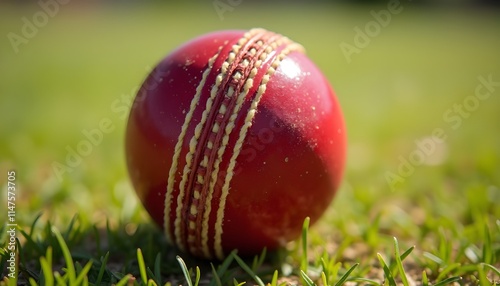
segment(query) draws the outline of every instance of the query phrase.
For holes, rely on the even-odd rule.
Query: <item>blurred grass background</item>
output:
[[[372,5],[278,3],[269,4],[246,1],[219,16],[211,1],[192,4],[103,4],[72,1],[61,6],[58,12],[15,53],[7,35],[12,32],[22,36],[23,17],[30,19],[41,9],[38,5],[16,5],[9,2],[0,4],[0,182],[4,185],[7,170],[16,169],[18,176],[18,222],[28,224],[41,211],[57,224],[66,224],[75,213],[81,213],[84,220],[103,225],[105,218],[139,223],[149,220],[139,204],[127,178],[124,155],[125,114],[112,109],[113,103],[130,100],[146,75],[162,57],[187,40],[213,30],[261,27],[281,33],[304,45],[310,58],[320,67],[332,84],[342,105],[348,130],[349,150],[345,180],[324,225],[332,221],[345,226],[344,232],[356,232],[382,210],[390,215],[386,227],[412,240],[421,230],[422,220],[445,218],[466,223],[475,219],[471,207],[486,208],[480,212],[486,222],[500,218],[500,87],[454,130],[443,119],[444,112],[474,93],[480,75],[500,82],[500,12],[492,6],[459,8],[420,6],[408,1],[401,1],[402,13],[392,15],[391,22],[348,62],[339,46],[343,42],[354,45],[355,27],[363,28],[374,18],[369,12],[386,9],[386,2]],[[397,173],[400,155],[407,158],[416,147],[414,141],[431,135],[434,128],[443,128],[449,137],[440,148],[432,165],[421,165],[393,192],[385,178],[386,171]],[[54,161],[65,165],[67,146],[74,148],[85,138],[81,131],[95,129],[105,117],[112,121],[114,127],[81,163],[58,179],[53,170]],[[397,230],[403,223],[407,228]]]

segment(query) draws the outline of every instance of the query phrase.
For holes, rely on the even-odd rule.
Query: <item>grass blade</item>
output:
[[[380,283],[377,281],[371,279],[359,277],[353,277],[355,278],[351,278],[347,279],[347,281],[358,282],[362,282],[366,284],[375,285],[380,286]]]
[[[321,280],[323,285],[329,285],[327,277],[324,271],[322,271],[321,274]]]
[[[262,265],[264,261],[267,254],[267,249],[265,248],[264,247],[260,255],[255,256],[252,265],[252,270],[255,271]]]
[[[67,245],[64,240],[60,232],[58,231],[56,227],[52,227],[52,231],[56,237],[58,241],[60,246],[66,263],[66,267],[70,285],[75,285],[76,275],[75,268],[72,257]]]
[[[96,280],[96,285],[100,285],[106,268],[107,263],[109,256],[109,250],[105,255],[104,257],[101,257],[101,266],[99,270],[98,276]]]
[[[406,274],[405,269],[404,269],[401,257],[399,250],[399,246],[398,241],[396,237],[393,238],[394,242],[394,245],[395,257],[397,265],[403,285],[405,286],[409,286],[409,283]]]
[[[158,253],[155,259],[154,270],[154,275],[158,284],[158,285],[162,285],[161,270],[161,255],[162,254]]]
[[[377,257],[380,263],[383,268],[384,273],[386,278],[389,283],[390,286],[395,286],[397,285],[391,272],[385,261],[380,253],[377,253]]]
[[[50,245],[47,249],[46,256],[40,258],[40,263],[44,277],[45,283],[47,285],[52,285],[54,284],[54,280],[52,266],[52,248]]]
[[[85,284],[84,283],[84,282],[87,277],[88,273],[90,270],[92,265],[92,261],[88,261],[81,271],[80,272],[76,278],[74,286],[75,285]]]
[[[278,270],[275,270],[273,274],[273,276],[270,284],[272,285],[270,286],[277,286],[278,274]]]
[[[222,286],[222,284],[219,276],[213,264],[211,263],[210,263],[212,270],[213,275],[213,279],[210,284],[211,285],[215,284],[217,286]]]
[[[306,285],[311,286],[316,286],[316,285],[308,275],[302,270],[300,270],[300,274],[302,278],[306,284]]]
[[[97,225],[94,224],[92,227],[92,228],[94,235],[96,248],[97,254],[98,257],[102,257],[101,240],[101,239]]]
[[[137,251],[137,259],[141,278],[144,284],[146,284],[148,280],[147,281],[147,276],[145,264],[142,252],[140,248],[138,248]]]
[[[234,257],[234,258],[243,270],[245,270],[259,286],[265,286],[265,284],[263,282],[251,269],[239,256],[235,254]]]
[[[237,253],[237,250],[233,250],[226,258],[218,268],[218,269],[214,274],[214,279],[210,283],[211,286],[215,285],[219,286],[223,283],[222,282],[220,278],[224,273],[226,273],[230,265],[234,259],[234,257]],[[212,268],[215,272],[215,269],[212,264]]]
[[[423,271],[422,274],[422,286],[429,286],[429,284],[427,276],[426,271]]]
[[[323,268],[322,275],[322,280],[324,285],[329,285],[330,277],[330,268],[327,264],[324,258],[323,257],[320,259],[322,270]]]
[[[481,263],[481,264],[484,268],[488,268],[495,273],[496,273],[496,275],[500,276],[500,270],[494,266],[490,264],[486,263]]]
[[[18,276],[17,274],[13,277],[15,278],[3,278],[7,280],[7,284],[3,284],[1,285],[14,286],[18,285]],[[5,280],[3,281],[2,282],[2,283],[6,281]],[[46,285],[48,285],[47,283]]]
[[[483,267],[481,266],[483,265],[478,265],[477,269],[478,273],[479,283],[480,286],[488,286],[492,285],[489,281],[487,277]]]
[[[412,252],[415,248],[415,246],[413,246],[408,249],[402,254],[401,255],[400,257],[401,261],[404,261]]]
[[[186,282],[188,285],[189,286],[193,286],[193,285],[189,271],[184,261],[181,257],[177,255],[176,258],[177,259],[185,277],[186,281]]]
[[[344,285],[342,284],[346,282],[349,277],[349,276],[354,269],[360,264],[358,263],[356,263],[343,275],[337,283],[335,283],[335,286],[336,286]]]
[[[194,286],[198,286],[201,276],[200,270],[198,266],[196,266],[196,273]]]
[[[43,213],[41,211],[35,218],[32,223],[30,228],[29,235],[30,237],[33,236],[36,225],[41,217]]]
[[[335,265],[334,264],[330,270],[330,277],[337,277],[340,269],[342,265],[342,263],[341,262],[337,262]]]
[[[40,245],[36,242],[33,240],[32,236],[31,236],[23,230],[24,229],[18,228],[19,231],[26,240],[25,245],[26,246],[30,246],[34,248],[35,251],[36,249],[37,254],[43,255],[44,252],[41,245]],[[49,245],[51,245],[50,242]]]
[[[439,241],[438,252],[443,261],[447,263],[450,262],[450,258],[452,250],[451,248],[451,244],[447,238],[447,236],[444,227],[439,227],[438,230]]]
[[[74,229],[75,225],[79,220],[79,215],[77,214],[75,214],[72,218],[66,231],[64,232],[63,237],[66,241],[70,241],[70,236]]]
[[[128,284],[130,280],[133,276],[130,274],[128,274],[126,275],[115,284],[115,286],[124,286]]]
[[[492,245],[491,237],[489,229],[488,224],[485,224],[484,229],[484,236],[483,251],[482,249],[483,255],[483,262],[489,264],[493,262],[493,252],[491,247]]]
[[[61,277],[61,276],[59,272],[54,272],[54,277],[57,283],[56,285],[65,286],[69,284]],[[72,285],[71,283],[70,285]]]
[[[431,253],[427,252],[423,252],[423,256],[429,259],[439,265],[443,264],[443,260],[435,255]]]
[[[448,285],[454,282],[460,281],[463,278],[459,277],[451,277],[446,279],[442,281],[439,282],[439,283],[432,285],[435,286],[441,286]]]
[[[223,262],[219,267],[219,269],[218,274],[221,275],[228,270],[228,269],[230,265],[234,259],[235,255],[237,254],[237,250],[233,250]]]
[[[306,217],[304,220],[302,230],[302,250],[301,269],[305,272],[307,272],[308,266],[308,255],[307,251],[308,243],[308,231],[310,222],[310,218]]]
[[[446,277],[446,275],[455,269],[461,266],[461,264],[459,263],[455,263],[450,265],[449,265],[442,270],[439,274],[436,279],[436,281],[440,281]]]
[[[38,286],[38,285],[35,280],[36,279],[34,279],[31,277],[29,277],[29,284],[32,286]],[[9,279],[9,283],[10,285],[10,281]]]
[[[233,279],[233,285],[236,286],[241,286],[245,284],[247,282],[238,282],[234,277]]]

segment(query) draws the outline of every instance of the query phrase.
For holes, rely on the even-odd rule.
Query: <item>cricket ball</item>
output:
[[[199,257],[223,259],[231,250],[236,249],[243,255],[258,254],[265,247],[270,251],[300,236],[303,220],[309,216],[312,223],[318,219],[329,205],[339,185],[344,167],[346,143],[346,134],[341,110],[333,91],[322,73],[307,57],[302,46],[279,34],[262,29],[253,29],[248,31],[220,31],[200,36],[179,47],[160,62],[148,76],[139,90],[131,109],[126,132],[126,156],[129,173],[136,192],[150,215],[164,230],[168,240],[182,250]]]

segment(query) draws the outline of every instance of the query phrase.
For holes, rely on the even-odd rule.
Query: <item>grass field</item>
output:
[[[500,11],[484,9],[463,10],[425,9],[402,0],[398,11],[364,43],[356,47],[357,27],[363,30],[385,6],[302,6],[297,4],[255,5],[245,2],[223,13],[217,12],[211,2],[194,6],[104,6],[86,5],[77,1],[59,7],[58,12],[33,31],[23,36],[23,17],[31,21],[41,7],[0,5],[0,181],[2,188],[0,221],[3,226],[0,235],[3,285],[27,284],[112,284],[131,285],[196,284],[196,266],[200,268],[200,284],[225,285],[246,281],[249,285],[262,283],[376,285],[485,285],[500,284]],[[188,39],[210,31],[224,29],[247,29],[261,27],[281,33],[304,45],[310,58],[320,67],[334,87],[343,109],[348,131],[348,161],[344,180],[336,198],[322,220],[284,250],[243,261],[234,253],[223,263],[196,260],[169,247],[138,201],[128,179],[123,149],[126,113],[111,108],[116,101],[128,103],[146,75],[163,56]],[[15,221],[19,252],[16,279],[9,279],[8,172],[15,172]],[[66,164],[68,154],[85,138],[83,132],[97,128],[102,120],[111,121],[113,127],[89,153],[66,169],[53,169],[58,164]],[[347,43],[357,50],[347,58],[341,47]],[[13,46],[9,33],[25,37]],[[437,131],[444,140],[430,142]],[[185,262],[186,268],[175,258],[178,253]]]

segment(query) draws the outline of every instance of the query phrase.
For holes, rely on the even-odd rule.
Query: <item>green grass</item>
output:
[[[482,10],[460,11],[428,10],[402,2],[403,12],[393,16],[390,24],[348,63],[339,47],[342,42],[353,43],[354,26],[362,27],[371,19],[370,10],[382,8],[369,6],[343,7],[289,5],[286,9],[278,5],[253,6],[245,2],[219,20],[210,3],[192,6],[61,7],[60,13],[14,54],[5,36],[9,31],[20,32],[22,20],[38,10],[27,6],[13,7],[0,3],[0,117],[0,179],[2,194],[0,210],[4,211],[7,170],[16,170],[16,210],[19,281],[3,279],[0,285],[30,284],[47,285],[107,285],[237,285],[301,283],[305,285],[340,285],[348,283],[363,285],[491,285],[500,282],[500,123],[500,87],[454,129],[442,116],[446,111],[475,93],[479,76],[489,76],[500,82],[500,29],[497,12]],[[131,97],[149,69],[167,53],[186,40],[211,30],[257,26],[275,30],[303,44],[335,88],[343,109],[349,136],[348,164],[343,184],[325,216],[313,227],[305,220],[302,238],[281,250],[244,258],[233,252],[223,261],[202,261],[176,251],[152,223],[131,189],[125,168],[123,143],[126,114],[113,110],[113,103]],[[414,141],[431,135],[435,128],[441,128],[447,136],[428,162],[419,166],[392,189],[385,179],[386,172],[398,172],[400,156],[407,158],[416,147]],[[53,162],[64,162],[68,146],[74,148],[83,137],[82,131],[97,128],[103,118],[109,119],[114,127],[81,163],[58,179],[52,168]],[[8,245],[7,226],[2,223],[0,245]],[[2,247],[0,267],[4,276],[8,252]],[[7,214],[0,214],[1,223]]]
[[[251,266],[250,259],[241,259],[235,250],[215,268],[213,264],[211,274],[206,261],[200,261],[188,256],[188,263],[180,256],[171,257],[171,252],[161,233],[155,229],[146,228],[131,235],[120,233],[119,228],[108,235],[115,236],[108,241],[110,246],[117,243],[111,239],[128,239],[129,246],[110,247],[103,257],[87,255],[81,250],[90,246],[80,243],[69,250],[74,241],[69,237],[88,237],[93,235],[80,228],[71,228],[62,233],[55,227],[46,224],[43,238],[21,246],[19,256],[23,257],[40,249],[47,249],[40,257],[39,268],[28,267],[27,262],[31,259],[23,259],[19,267],[23,277],[29,277],[30,285],[98,285],[102,284],[131,285],[166,285],[186,282],[187,285],[218,285],[239,284],[238,280],[246,280],[259,285],[266,285],[264,281],[273,285],[281,285],[278,274],[290,271],[286,276],[293,281],[299,282],[300,276],[303,285],[342,285],[348,281],[372,285],[412,285],[409,280],[427,285],[430,277],[434,285],[445,285],[458,281],[468,284],[491,285],[491,278],[500,276],[500,270],[492,264],[482,262],[476,263],[459,258],[457,263],[447,265],[436,255],[434,259],[440,262],[439,268],[434,271],[428,262],[420,261],[412,254],[416,247],[412,246],[403,252],[400,251],[398,240],[394,237],[392,246],[385,255],[378,253],[354,259],[361,262],[352,263],[349,259],[337,261],[334,255],[330,255],[325,251],[319,260],[310,257],[304,266],[303,247],[292,247],[284,253],[271,253],[267,257],[265,251],[259,256],[255,257]],[[308,231],[308,218],[304,223],[302,242],[310,248],[310,243],[307,239]],[[498,244],[487,241],[483,248],[497,247],[496,252],[486,254],[498,257]],[[122,258],[111,263],[109,259],[110,252]],[[167,274],[171,281],[162,284]],[[143,245],[144,249],[139,248],[132,250],[135,245]],[[161,262],[164,257],[170,257],[171,261]],[[29,239],[32,235],[24,233],[25,238]],[[74,218],[75,225],[79,223],[79,218]],[[6,279],[1,284],[9,285]],[[491,262],[498,265],[498,259]],[[374,256],[378,258],[378,264],[374,260]],[[456,254],[464,256],[464,252]],[[84,267],[80,261],[85,261]],[[291,270],[285,271],[286,266]]]

